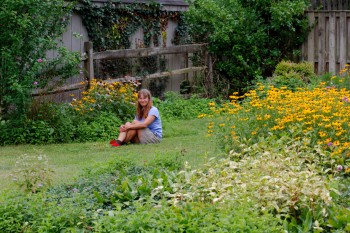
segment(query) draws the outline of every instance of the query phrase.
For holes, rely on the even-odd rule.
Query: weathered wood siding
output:
[[[329,72],[335,74],[345,67],[345,64],[350,64],[350,11],[346,10],[333,10],[329,11],[308,11],[307,14],[310,25],[314,27],[310,33],[309,33],[307,41],[302,45],[302,58],[307,61],[314,63],[315,71],[318,74],[323,74]]]

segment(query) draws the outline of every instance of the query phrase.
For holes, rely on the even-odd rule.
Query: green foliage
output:
[[[298,88],[305,87],[310,81],[316,77],[316,74],[314,73],[313,64],[308,62],[295,63],[288,61],[281,61],[276,67],[276,68],[271,79],[267,81],[267,85],[272,85],[278,88],[285,87],[291,90],[295,90]]]
[[[312,87],[322,84],[329,87],[333,87],[341,89],[345,87],[348,91],[350,88],[350,65],[347,64],[339,73],[335,75],[330,73],[327,73],[316,77],[311,80]]]
[[[187,99],[186,99],[177,93],[173,92],[165,92],[164,100],[156,99],[155,98],[154,103],[158,108],[162,117],[167,120],[182,119],[192,119],[203,113],[209,113],[210,111],[208,103],[212,101],[212,100],[204,98],[199,97],[194,95]]]
[[[77,124],[76,131],[74,141],[82,142],[91,141],[96,141],[107,140],[112,138],[116,138],[119,134],[118,129],[122,122],[118,117],[111,113],[102,112],[101,114],[92,120],[87,120],[75,123]]]
[[[135,110],[134,104],[135,104],[137,97],[136,90],[140,83],[130,82],[124,83],[118,82],[110,83],[102,81],[98,81],[94,79],[91,82],[90,86],[88,90],[83,92],[83,96],[80,100],[74,99],[70,104],[76,113],[84,118],[92,120],[96,117],[102,112],[113,113],[117,116],[124,121],[129,120],[134,118]]]
[[[44,120],[36,119],[28,119],[24,121],[2,121],[0,125],[0,145],[21,144],[36,144],[59,143],[94,141],[108,140],[108,139],[116,137],[118,134],[118,127],[122,122],[119,117],[114,114],[115,113],[102,112],[94,118],[85,118],[78,115],[74,115],[74,111],[68,111],[66,112],[55,112],[52,118]],[[60,110],[61,108],[56,109]]]
[[[136,89],[139,85],[133,82],[127,83],[118,83],[110,84],[106,82],[99,82],[93,80],[89,89],[84,92],[81,100],[74,99],[70,104],[63,103],[59,104],[42,100],[39,98],[32,102],[31,109],[26,113],[26,118],[20,119],[2,120],[0,124],[0,145],[15,144],[31,144],[54,143],[80,142],[105,140],[117,137],[118,133],[118,127],[127,120],[133,119],[135,113]]]
[[[231,1],[221,0],[195,0],[186,14],[190,29],[190,34],[194,42],[205,42],[209,43],[209,50],[217,56],[216,69],[229,80],[235,90],[240,90],[245,87],[255,78],[261,76],[270,77],[277,63],[283,59],[290,59],[303,42],[308,32],[308,22],[303,12],[307,8],[309,1],[303,0],[286,0],[272,1],[260,0],[256,1],[236,0]]]
[[[107,213],[95,222],[94,229],[98,232],[118,232],[116,231],[128,232],[204,232],[282,232],[282,228],[279,224],[278,219],[275,219],[271,214],[260,212],[253,208],[253,203],[248,201],[235,204],[225,203],[227,204],[206,204],[194,202],[179,206],[168,206],[164,203],[156,206],[152,203],[138,204],[133,212],[127,211],[112,211]]]
[[[69,104],[57,104],[38,100],[33,102],[32,106],[27,115],[27,119],[21,120],[2,120],[0,123],[0,145],[19,144],[67,143],[72,142],[81,142],[106,140],[117,137],[118,133],[118,128],[124,121],[133,119],[135,111],[134,104],[137,84],[131,83],[122,84],[120,83],[109,84],[105,82],[101,82],[93,81],[90,89],[83,93],[83,98],[80,100],[74,100]],[[154,104],[159,108],[163,122],[169,122],[176,119],[193,119],[203,112],[210,112],[208,104],[210,100],[193,96],[188,99],[183,98],[179,94],[172,92],[165,93],[165,101],[154,97]],[[167,127],[165,123],[163,127]]]
[[[143,29],[143,40],[136,41],[136,48],[150,47],[152,44],[156,47],[160,47],[162,39],[164,44],[166,37],[166,31],[169,21],[175,21],[179,23],[176,33],[176,38],[174,42],[177,44],[182,43],[187,28],[184,22],[183,12],[164,10],[162,5],[156,2],[152,1],[144,3],[138,2],[134,2],[126,4],[119,1],[106,1],[105,3],[97,5],[90,0],[80,0],[79,5],[74,8],[82,18],[83,22],[87,29],[88,34],[94,45],[94,50],[99,51],[122,49],[128,49],[131,45],[130,37],[139,29]],[[112,77],[120,77],[132,73],[132,66],[136,66],[135,73],[140,76],[153,72],[163,67],[157,67],[156,57],[150,56],[151,57],[142,58],[135,62],[124,59],[112,59],[101,61],[101,73],[99,78]]]
[[[44,87],[60,84],[52,81],[55,78],[62,81],[79,72],[80,55],[76,52],[69,52],[65,47],[60,47],[58,39],[65,30],[68,23],[69,16],[73,5],[62,0],[24,0],[3,0],[0,13],[0,45],[1,60],[0,63],[0,116],[8,118],[15,116],[19,118],[24,116],[29,108],[31,101],[31,93],[34,88],[39,87]],[[50,50],[56,50],[59,54],[51,59],[46,59],[46,52]]]

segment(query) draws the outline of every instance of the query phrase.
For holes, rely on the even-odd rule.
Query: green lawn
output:
[[[160,156],[181,156],[184,161],[188,161],[191,166],[196,167],[204,163],[206,158],[220,155],[222,152],[215,146],[215,142],[210,138],[206,136],[207,119],[194,119],[194,120],[167,122],[164,123],[164,139],[160,144],[148,145],[131,145],[114,148],[110,146],[108,141],[83,143],[40,145],[25,145],[0,147],[0,157],[1,161],[0,168],[0,176],[1,182],[0,187],[0,191],[11,188],[14,184],[10,175],[15,169],[15,163],[22,154],[37,155],[42,154],[48,157],[50,166],[54,172],[53,179],[53,184],[68,183],[74,180],[85,168],[90,167],[99,163],[104,163],[116,159],[126,159],[139,164],[147,163]]]

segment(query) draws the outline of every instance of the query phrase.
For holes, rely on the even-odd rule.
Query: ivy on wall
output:
[[[130,38],[138,29],[142,28],[144,33],[143,39],[136,42],[138,48],[150,47],[153,43],[154,47],[165,46],[167,37],[166,31],[169,20],[175,21],[178,25],[175,31],[175,37],[172,41],[173,44],[183,44],[187,42],[183,39],[187,36],[187,29],[182,12],[162,10],[162,5],[156,2],[146,3],[139,3],[125,4],[120,1],[109,1],[105,3],[96,3],[92,0],[79,0],[79,4],[75,8],[76,12],[81,16],[88,33],[89,38],[93,43],[94,51],[101,51],[121,49],[127,49],[131,47],[131,43]],[[112,78],[120,77],[133,73],[138,76],[153,73],[158,70],[163,72],[166,66],[163,65],[159,67],[159,63],[164,63],[164,59],[160,62],[156,62],[157,58],[153,57],[140,58],[136,63],[130,59],[122,59],[104,60],[99,63],[99,78],[114,77]]]

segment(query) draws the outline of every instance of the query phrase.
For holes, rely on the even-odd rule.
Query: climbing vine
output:
[[[144,34],[142,40],[136,40],[136,48],[144,48],[152,46],[157,47],[162,45],[166,46],[167,33],[166,32],[168,26],[169,20],[175,21],[179,25],[175,32],[175,38],[172,43],[177,44],[181,44],[185,42],[183,39],[187,34],[183,13],[176,11],[167,11],[162,9],[162,5],[156,2],[144,3],[136,3],[127,4],[120,1],[108,1],[104,3],[97,3],[92,0],[79,0],[79,4],[75,8],[76,12],[81,16],[88,33],[89,38],[93,43],[94,51],[101,51],[121,49],[129,49],[131,45],[130,37],[141,28]],[[113,59],[103,60],[99,62],[98,77],[104,79],[108,77],[116,78],[132,74],[138,76],[165,70],[164,59],[153,56],[136,59]]]

